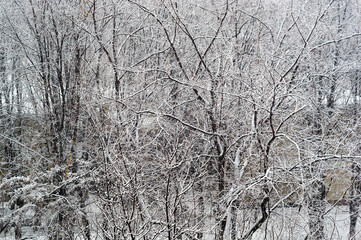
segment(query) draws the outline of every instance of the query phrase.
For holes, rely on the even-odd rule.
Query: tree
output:
[[[0,56],[1,90],[0,94],[1,126],[1,176],[2,202],[8,203],[9,213],[3,220],[0,232],[11,231],[20,239],[27,221],[23,214],[31,209],[35,210],[33,230],[52,239],[74,239],[81,235],[85,240],[97,236],[106,239],[243,239],[262,238],[323,239],[335,237],[325,219],[350,194],[350,238],[355,234],[358,211],[359,187],[357,146],[358,116],[357,50],[352,51],[358,43],[359,27],[349,24],[360,16],[352,7],[357,1],[318,0],[314,2],[292,1],[277,2],[273,1],[153,1],[137,0],[111,1],[97,0],[48,2],[43,0],[14,1],[7,2],[2,9]],[[350,174],[352,184],[339,189],[342,193],[335,198],[330,197],[339,173]],[[352,104],[340,103],[352,96]]]

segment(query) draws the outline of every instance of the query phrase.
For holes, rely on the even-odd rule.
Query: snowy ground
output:
[[[306,210],[302,208],[300,212],[298,208],[283,208],[285,209],[280,209],[272,215],[267,224],[264,225],[261,231],[256,232],[252,239],[257,240],[261,239],[278,240],[282,239],[287,240],[302,240],[306,238],[308,231],[308,218]],[[348,206],[338,206],[331,209],[325,217],[325,229],[326,239],[333,240],[344,240],[348,239],[349,221],[349,211]],[[361,223],[359,218],[357,226],[358,231],[355,239],[361,239]],[[267,234],[267,238],[265,238],[266,232]]]
[[[274,211],[267,223],[263,225],[262,229],[255,233],[252,239],[255,240],[265,239],[272,240],[304,240],[308,232],[307,219],[308,219],[306,210],[304,209],[299,210],[298,208],[280,208],[275,213]],[[331,209],[325,217],[326,225],[326,235],[328,240],[344,240],[348,239],[349,215],[348,206],[338,206]],[[28,227],[24,227],[22,230],[22,239],[32,239],[43,240],[47,239],[43,233],[35,233]],[[15,239],[14,228],[6,234],[0,234],[0,240],[11,240]],[[359,219],[357,227],[358,233],[355,239],[361,239],[361,219]],[[212,239],[212,234],[205,234],[206,238],[210,240]],[[93,233],[93,239],[101,239],[100,237]],[[82,240],[81,236],[75,236],[75,240]]]

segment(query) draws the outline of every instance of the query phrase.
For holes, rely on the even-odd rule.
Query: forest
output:
[[[361,239],[360,207],[361,197],[361,0],[95,0],[0,0],[0,239],[100,240],[284,240]]]

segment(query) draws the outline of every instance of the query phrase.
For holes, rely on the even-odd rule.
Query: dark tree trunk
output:
[[[324,179],[324,176],[321,176],[321,179],[315,179],[311,186],[311,190],[309,194],[308,205],[307,204],[308,209],[309,219],[309,233],[310,231],[309,240],[325,240],[324,229],[324,217],[326,205],[325,199],[326,197],[326,191]],[[315,173],[321,171],[316,166],[312,166],[311,172]]]
[[[361,183],[360,170],[361,172],[360,166],[354,163],[352,166],[352,182],[350,188],[350,196],[351,194],[349,205],[350,217],[349,238],[350,239],[354,239],[356,232],[356,228],[359,211],[360,204],[361,198]]]

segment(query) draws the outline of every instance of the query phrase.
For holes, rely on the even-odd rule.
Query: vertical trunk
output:
[[[172,228],[170,213],[170,194],[169,190],[170,178],[169,174],[168,174],[166,190],[165,201],[165,210],[166,214],[167,232],[167,236],[168,240],[172,240]]]
[[[199,195],[198,199],[196,200],[198,205],[197,208],[198,208],[196,212],[196,219],[195,217],[196,222],[193,224],[199,226],[199,228],[196,234],[196,239],[200,240],[203,239],[203,232],[204,222],[203,224],[205,214],[205,210],[203,192],[203,184],[199,183],[198,182],[195,188],[196,193],[200,194]]]
[[[309,235],[311,240],[318,240],[325,239],[324,230],[324,217],[326,213],[326,192],[324,171],[322,161],[311,163],[309,171],[309,177],[314,180],[308,193],[307,206],[309,217]],[[323,129],[322,122],[326,120],[330,123],[332,118],[335,98],[335,88],[336,80],[333,76],[329,93],[324,93],[324,85],[322,76],[315,84],[315,96],[317,100],[317,108],[315,114],[314,112],[312,127],[313,129],[312,134],[314,138],[313,143],[317,150],[317,156],[321,157],[325,154],[327,141],[326,143],[324,139],[331,131],[327,131],[325,137]],[[326,94],[327,104],[328,116],[323,114],[322,109],[322,99]]]
[[[221,150],[220,149],[216,152],[219,153],[218,163],[219,185],[218,187],[219,199],[222,199],[225,189],[225,165],[224,150],[225,149]],[[220,216],[220,225],[219,232],[217,236],[217,239],[222,240],[224,239],[224,236],[226,225],[227,220],[222,209],[221,208],[219,213],[218,213]],[[220,144],[219,143],[219,148],[221,148]],[[217,221],[219,221],[218,218]]]
[[[352,180],[350,190],[350,194],[351,196],[349,204],[350,218],[349,235],[349,239],[354,239],[356,232],[356,228],[359,211],[360,204],[361,200],[361,183],[360,172],[361,170],[359,165],[353,162],[352,167]]]
[[[321,176],[321,178],[314,181],[311,186],[312,187],[311,191],[309,195],[308,204],[309,224],[310,240],[321,240],[325,239],[324,230],[324,221],[325,209],[326,205],[325,202],[326,192],[324,180],[324,176]],[[317,166],[312,166],[311,173],[318,174],[320,170]]]
[[[226,147],[222,139],[218,136],[213,136],[213,144],[215,149],[215,153],[217,154],[216,164],[218,187],[218,194],[217,198],[222,199],[225,189],[225,151]],[[217,101],[216,89],[218,86],[218,80],[212,78],[211,93],[211,102],[210,107],[207,111],[210,120],[211,128],[213,133],[217,133],[218,129],[217,120],[216,121]],[[227,220],[222,209],[218,205],[218,211],[216,221],[219,222],[218,228],[216,232],[216,240],[222,240],[224,235]]]
[[[90,226],[89,221],[87,217],[86,211],[85,207],[86,209],[85,199],[86,201],[86,195],[81,189],[80,192],[80,207],[83,212],[82,217],[82,222],[84,230],[83,238],[86,240],[90,240],[91,239],[90,230]]]
[[[116,25],[116,8],[114,7],[113,17],[112,36],[112,48],[113,62],[112,62],[114,74],[114,83],[115,89],[116,99],[119,99],[120,89],[120,81],[118,72],[117,67],[118,63],[117,52],[117,46]]]
[[[237,221],[238,215],[238,208],[240,204],[241,203],[237,200],[236,200],[232,203],[230,211],[230,240],[237,239],[237,225],[238,219]]]
[[[351,176],[350,197],[349,206],[350,218],[349,235],[349,239],[354,239],[356,233],[356,229],[359,211],[361,200],[361,178],[360,173],[361,169],[359,164],[353,162],[351,169]],[[353,112],[354,118],[354,126],[357,126],[358,118],[358,111],[359,103],[358,105],[359,88],[358,84],[359,80],[359,72],[357,72],[353,90],[354,106]],[[359,140],[357,138],[357,144],[359,144]],[[358,131],[356,127],[356,135]],[[359,146],[356,147],[359,149]]]
[[[310,240],[321,240],[325,239],[324,230],[324,220],[325,212],[326,198],[325,177],[323,173],[322,164],[318,164],[318,162],[311,164],[309,172],[310,177],[314,179],[311,185],[311,188],[309,192],[307,206],[309,217],[309,224]],[[314,121],[313,125],[314,129],[313,133],[315,137],[315,142],[318,146],[318,156],[322,156],[324,154],[324,150],[321,141],[322,136],[321,115],[321,111],[318,107]],[[318,100],[321,105],[321,93],[319,92]],[[330,101],[327,103],[330,104]]]
[[[237,238],[237,225],[238,209],[240,205],[240,201],[236,198],[231,204],[230,208],[230,212],[229,216],[230,220],[229,219],[230,225],[230,239],[232,240]],[[241,152],[241,148],[238,148],[236,152],[235,161],[234,160],[235,165],[234,174],[234,188],[237,188],[241,182],[242,177],[245,170],[248,164],[248,159],[246,158],[241,169],[240,170]],[[251,143],[250,149],[252,149],[252,145]],[[250,150],[250,154],[251,152],[253,150]]]
[[[310,176],[313,180],[311,187],[308,194],[307,205],[308,212],[309,218],[309,224],[310,240],[321,240],[325,239],[324,230],[324,217],[326,213],[326,193],[325,180],[325,176],[323,172],[322,165],[316,163],[311,164],[309,172]]]
[[[17,224],[15,226],[15,240],[21,240],[22,238],[21,226]]]

